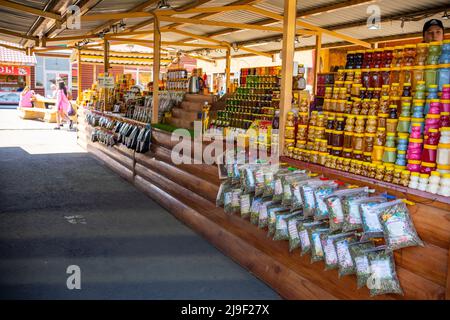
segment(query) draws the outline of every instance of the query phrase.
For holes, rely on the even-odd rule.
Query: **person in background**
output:
[[[32,90],[27,86],[25,86],[25,87],[20,94],[19,107],[29,108],[33,107],[33,104],[32,99],[34,96],[34,91]]]
[[[56,116],[57,120],[57,125],[58,126],[53,129],[59,130],[62,125],[63,127],[63,121],[66,120],[69,122],[69,129],[72,129],[73,125],[73,121],[70,118],[67,113],[70,105],[70,100],[71,96],[64,83],[65,82],[59,82],[59,89],[57,90],[56,97],[56,102],[55,106],[57,110]]]
[[[444,39],[444,27],[442,21],[441,21],[437,19],[431,19],[424,24],[423,31],[423,42],[427,43],[439,41],[443,41]]]
[[[49,98],[52,99],[56,99],[57,94],[58,90],[58,86],[54,83],[52,83],[50,87],[51,91],[51,95],[49,95]]]

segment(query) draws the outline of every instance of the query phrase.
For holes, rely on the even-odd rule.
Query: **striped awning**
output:
[[[0,64],[6,64],[29,65],[36,65],[37,62],[34,54],[30,55],[32,56],[27,55],[25,51],[21,50],[16,44],[8,43],[0,40]],[[9,47],[16,47],[19,48],[16,50]],[[8,47],[1,46],[2,44],[8,46]]]

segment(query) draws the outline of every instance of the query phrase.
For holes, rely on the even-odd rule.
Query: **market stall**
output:
[[[267,283],[286,299],[450,299],[450,217],[448,139],[448,41],[417,46],[417,41],[393,48],[382,45],[385,41],[421,37],[421,22],[409,25],[412,33],[405,36],[402,28],[396,26],[384,35],[366,39],[366,12],[365,1],[328,2],[317,9],[312,1],[306,5],[286,0],[283,8],[274,1],[240,1],[216,7],[202,0],[195,8],[187,4],[176,10],[155,10],[155,15],[144,11],[145,5],[129,8],[120,13],[94,13],[81,17],[86,21],[126,19],[132,26],[123,32],[105,33],[98,44],[87,44],[103,49],[104,78],[102,88],[94,88],[79,97],[78,142],[106,165],[161,204],[169,211]],[[189,87],[184,70],[172,69],[166,83],[160,83],[162,56],[171,48],[181,54],[210,60],[225,59],[226,100],[209,115],[209,108],[197,109],[199,103],[213,104],[214,97],[189,96],[173,114],[177,120],[170,129],[161,125],[164,89],[177,90]],[[134,106],[117,104],[130,88],[126,78],[110,79],[110,43],[140,44],[152,47],[153,80],[151,93],[128,99]],[[230,67],[233,58],[253,54],[274,60],[280,52],[281,62],[276,67],[251,66],[241,69],[237,91],[231,90]],[[294,66],[294,51],[306,49],[316,49],[314,65],[314,100],[305,90],[304,66]],[[241,165],[236,157],[213,149],[213,145],[230,146],[243,157],[280,150],[280,165],[261,162]],[[334,46],[353,46],[346,54],[346,65],[336,70],[320,69],[328,63],[320,52]],[[362,22],[348,22],[346,26],[326,26],[324,21],[336,21],[335,10],[360,16]],[[173,137],[172,132],[175,127],[190,127],[195,119],[202,120],[202,129],[194,136],[192,132]],[[199,153],[229,159],[226,166],[202,162],[195,164]],[[425,0],[420,10],[435,16],[446,8],[444,2],[432,5]],[[87,35],[63,35],[49,41],[83,40]],[[386,16],[395,21],[399,8],[386,6]],[[183,164],[175,164],[172,157],[187,149]],[[78,62],[85,45],[76,43]],[[413,10],[408,2],[400,0],[404,9]],[[138,31],[149,24],[153,25],[152,30]],[[226,134],[231,134],[233,141],[223,141]],[[148,15],[149,21],[132,22]],[[217,14],[214,20],[203,19]],[[273,33],[270,39],[262,33]]]

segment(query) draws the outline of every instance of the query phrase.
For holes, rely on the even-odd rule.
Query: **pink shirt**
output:
[[[68,109],[68,107],[70,103],[67,97],[62,89],[59,89],[56,95],[56,106],[59,111],[63,110],[65,113]]]
[[[34,91],[30,90],[27,91],[27,92],[23,94],[21,92],[20,96],[19,105],[21,107],[32,107],[31,97],[34,95]]]

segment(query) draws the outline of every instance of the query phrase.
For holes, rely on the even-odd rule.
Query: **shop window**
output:
[[[151,72],[149,71],[139,71],[139,79],[138,84],[142,85],[142,86],[146,87],[149,82],[151,82]]]
[[[43,87],[44,85],[44,61],[45,61],[44,57],[38,56],[36,56],[37,63],[35,69],[35,87]]]
[[[50,57],[52,58],[47,58],[45,62],[45,66],[46,70],[65,71],[71,70],[70,69],[70,62],[68,58],[56,58]]]

